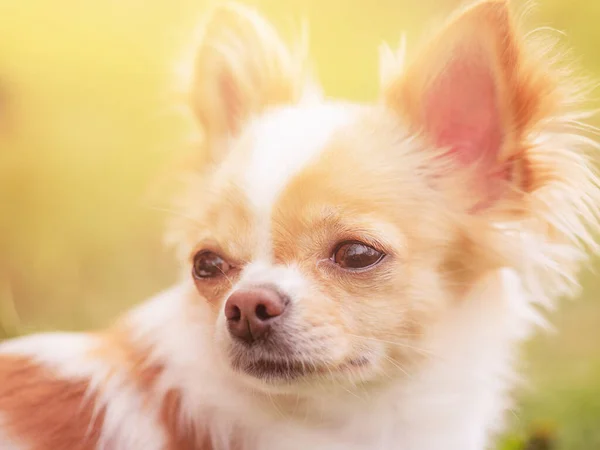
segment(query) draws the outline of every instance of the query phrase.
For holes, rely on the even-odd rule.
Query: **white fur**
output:
[[[402,388],[406,395],[402,400],[399,420],[405,423],[402,446],[389,448],[429,450],[444,448],[450,450],[484,449],[489,443],[490,434],[501,429],[510,389],[514,383],[513,360],[516,343],[522,338],[523,331],[531,329],[534,312],[517,276],[513,270],[504,269],[481,281],[457,309],[434,330],[427,346],[432,354],[430,364],[422,371],[415,375],[408,385]]]
[[[31,357],[34,361],[51,368],[60,371],[64,376],[76,378],[89,375],[90,369],[78,364],[69,365],[64,363],[75,360],[80,361],[99,341],[90,335],[71,333],[43,333],[10,340],[0,344],[0,353],[27,356]]]

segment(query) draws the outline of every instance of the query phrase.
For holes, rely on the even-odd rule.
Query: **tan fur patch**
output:
[[[98,443],[104,419],[104,411],[98,411],[94,417],[95,395],[86,395],[89,383],[79,380],[64,380],[57,377],[51,370],[40,365],[25,357],[0,356],[0,411],[6,419],[7,432],[17,440],[22,440],[31,446],[32,450],[56,450],[60,449],[79,450],[94,450]]]
[[[158,378],[162,373],[164,369],[161,365],[153,364],[149,364],[149,349],[143,349],[133,343],[131,339],[130,333],[125,326],[118,326],[103,335],[102,345],[94,350],[90,355],[104,361],[107,365],[115,370],[124,371],[129,374],[130,379],[134,380],[141,392],[148,393],[153,389]]]

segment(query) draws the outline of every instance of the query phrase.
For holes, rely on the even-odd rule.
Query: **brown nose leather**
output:
[[[272,288],[264,287],[241,289],[232,293],[226,302],[224,311],[230,334],[236,338],[246,342],[251,343],[259,339],[264,336],[283,313],[287,304],[286,298]]]

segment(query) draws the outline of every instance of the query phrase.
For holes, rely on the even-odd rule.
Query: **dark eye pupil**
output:
[[[357,243],[347,243],[340,246],[334,255],[334,262],[338,264],[341,267],[347,269],[356,269],[365,268],[375,264],[381,260],[383,256],[382,253],[365,244]]]
[[[203,252],[196,255],[194,259],[194,275],[198,278],[211,278],[223,275],[230,269],[229,265],[218,255],[212,252]]]

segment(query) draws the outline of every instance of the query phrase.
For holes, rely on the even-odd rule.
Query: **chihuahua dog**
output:
[[[312,77],[303,51],[290,51],[267,22],[250,8],[227,4],[216,7],[206,20],[196,56],[190,98],[203,138],[204,163],[189,178],[171,234],[185,267],[181,282],[129,312],[107,331],[85,334],[51,333],[20,338],[0,344],[0,447],[4,450],[484,450],[501,430],[516,377],[515,362],[518,345],[543,321],[538,310],[577,290],[576,273],[595,247],[600,189],[586,153],[598,145],[585,135],[587,114],[577,109],[583,92],[542,42],[523,36],[506,0],[484,0],[460,11],[405,64],[402,51],[382,50],[381,98],[368,106],[325,99]]]

